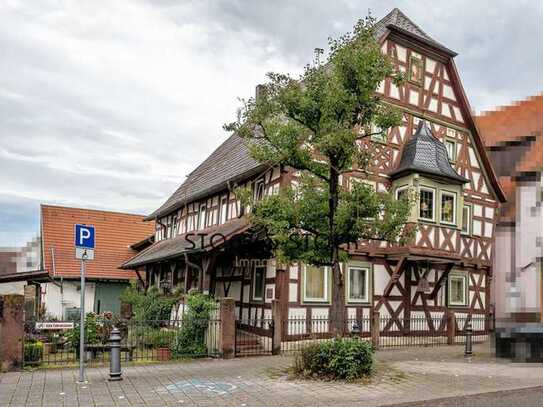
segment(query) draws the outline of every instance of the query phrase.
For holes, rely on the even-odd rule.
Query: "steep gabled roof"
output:
[[[394,179],[410,173],[420,173],[425,174],[461,184],[469,182],[469,180],[457,174],[451,165],[449,161],[446,149],[442,142],[435,138],[428,127],[425,120],[420,120],[417,131],[413,136],[406,144],[403,150],[399,166],[389,174]]]
[[[453,57],[458,54],[442,45],[427,34],[398,8],[394,8],[391,12],[375,24],[375,34],[378,39],[381,39],[387,32],[387,30],[396,30],[415,38],[430,46],[437,48]]]
[[[192,172],[188,176],[181,186],[173,193],[168,200],[150,215],[146,217],[147,221],[167,214],[181,207],[185,204],[210,194],[226,188],[228,181],[233,182],[257,173],[266,166],[265,164],[259,163],[251,157],[246,142],[237,135],[233,134],[225,141]]]
[[[247,146],[241,138],[235,134],[225,141],[203,162],[193,171],[176,191],[156,210],[145,219],[151,220],[168,214],[181,207],[185,204],[226,188],[228,182],[235,182],[249,177],[256,174],[264,169],[266,165],[256,161],[251,157]],[[375,24],[375,36],[381,40],[392,31],[396,31],[411,37],[452,57],[458,55],[434,40],[412,21],[400,9],[396,8]],[[477,129],[473,126],[475,141],[481,153],[484,165],[499,199],[503,201],[505,199],[485,154],[483,144],[476,133]],[[468,115],[471,111],[462,88],[461,93]],[[458,77],[453,61],[451,59],[452,73],[453,77]],[[467,123],[473,123],[470,116]]]

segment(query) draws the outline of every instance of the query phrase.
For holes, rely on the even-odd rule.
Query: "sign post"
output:
[[[78,383],[85,383],[85,261],[94,259],[95,235],[95,231],[94,226],[75,224],[75,240],[76,258],[81,260],[81,270],[80,275],[81,279],[80,300],[80,347],[79,354],[80,362]]]

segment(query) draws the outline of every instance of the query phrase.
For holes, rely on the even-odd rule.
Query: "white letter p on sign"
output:
[[[86,239],[90,238],[90,233],[89,229],[81,228],[80,229],[80,238],[79,240],[80,244],[84,244],[83,243]]]

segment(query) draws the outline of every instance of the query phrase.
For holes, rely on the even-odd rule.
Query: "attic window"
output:
[[[455,162],[457,158],[457,153],[456,142],[452,140],[446,139],[444,144],[446,148],[448,157],[450,162]]]
[[[423,75],[424,71],[423,62],[421,56],[411,54],[409,62],[409,76],[408,74],[409,81],[418,85],[423,85]]]

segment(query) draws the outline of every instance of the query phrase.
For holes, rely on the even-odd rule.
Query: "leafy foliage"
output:
[[[226,130],[235,132],[247,141],[253,158],[270,165],[293,169],[300,175],[295,186],[256,202],[246,202],[255,196],[245,191],[238,192],[243,202],[253,208],[251,220],[273,243],[276,257],[283,261],[302,261],[319,266],[331,266],[334,274],[333,315],[339,330],[343,323],[344,282],[340,271],[339,262],[347,258],[347,246],[363,239],[383,240],[402,244],[412,238],[414,230],[405,226],[410,211],[411,199],[396,201],[392,194],[376,191],[367,185],[355,184],[350,188],[340,184],[340,176],[353,171],[367,175],[370,169],[372,143],[366,143],[364,139],[372,135],[372,128],[380,128],[375,134],[400,124],[401,115],[400,111],[381,101],[375,91],[380,83],[388,77],[397,85],[404,81],[403,75],[397,71],[389,57],[383,54],[374,36],[374,21],[371,16],[356,23],[353,32],[329,41],[329,56],[323,64],[318,56],[312,65],[307,65],[301,77],[296,80],[287,74],[269,73],[267,83],[259,86],[258,97],[243,100],[236,122],[225,125]]]
[[[25,363],[34,364],[41,363],[43,355],[44,346],[43,342],[39,341],[28,341],[30,342],[25,342],[24,347],[24,357]]]
[[[85,344],[96,344],[100,343],[100,339],[98,335],[99,327],[98,318],[97,314],[93,313],[87,313],[85,319]],[[73,350],[79,355],[80,333],[80,324],[76,323],[73,328],[66,333],[66,336]]]
[[[205,334],[212,312],[216,306],[216,302],[212,297],[198,293],[192,293],[187,298],[188,311],[183,315],[182,325],[172,349],[174,357],[185,356],[194,356],[207,354],[207,349],[205,341]]]
[[[120,296],[121,301],[132,305],[134,316],[137,321],[147,321],[154,325],[153,320],[158,324],[159,321],[169,320],[172,307],[177,301],[178,297],[166,297],[161,295],[156,287],[152,287],[147,290],[147,293],[139,292],[135,283],[130,283],[132,284],[123,291]]]
[[[296,355],[294,365],[295,373],[308,377],[321,378],[336,380],[338,379],[352,381],[371,374],[373,369],[373,349],[369,343],[355,338],[337,338],[331,341],[323,342],[309,345],[305,347]]]

